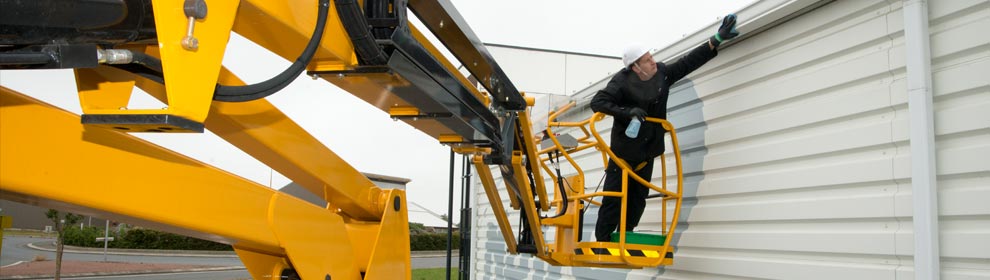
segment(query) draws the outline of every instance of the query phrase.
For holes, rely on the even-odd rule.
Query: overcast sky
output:
[[[687,1],[661,0],[623,1],[575,1],[505,0],[497,1],[451,0],[482,42],[613,56],[619,56],[623,46],[629,42],[637,41],[659,49],[714,23],[723,15],[740,10],[754,1],[697,0]],[[272,103],[360,171],[411,179],[407,190],[408,198],[438,213],[447,212],[449,150],[433,139],[401,122],[394,122],[383,112],[324,81],[301,77],[286,89],[268,98]],[[211,133],[201,134],[136,134],[140,137],[223,169],[263,185],[278,188],[288,183],[286,179]],[[76,113],[81,113],[71,70],[48,70],[44,71],[0,71],[0,84]],[[248,83],[260,82],[276,74],[290,64],[239,37],[233,36],[223,63]],[[134,95],[130,108],[159,108],[163,105],[146,96]],[[458,217],[459,202],[455,202],[454,218]]]

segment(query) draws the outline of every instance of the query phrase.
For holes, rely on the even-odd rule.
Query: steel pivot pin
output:
[[[204,0],[186,0],[184,3],[184,13],[188,20],[187,31],[186,35],[181,42],[182,47],[193,52],[198,49],[198,40],[193,36],[195,21],[199,19],[204,19],[207,14],[207,6]]]

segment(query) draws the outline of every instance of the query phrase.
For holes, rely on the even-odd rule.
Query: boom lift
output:
[[[381,190],[263,98],[284,87],[303,71],[332,83],[462,153],[472,157],[510,254],[528,253],[554,265],[638,268],[671,264],[673,248],[670,244],[681,202],[680,157],[672,124],[660,119],[647,119],[662,124],[671,134],[677,186],[667,187],[666,157],[661,187],[632,175],[660,195],[660,236],[632,233],[646,242],[632,240],[622,227],[615,242],[581,242],[583,212],[600,196],[625,197],[625,191],[585,193],[585,178],[573,155],[593,148],[601,153],[603,162],[613,155],[594,126],[606,116],[599,114],[580,122],[560,122],[555,119],[574,104],[553,111],[545,131],[533,131],[528,109],[535,101],[518,91],[448,0],[232,0],[44,0],[28,1],[0,0],[0,66],[4,69],[74,68],[82,115],[78,116],[8,88],[0,88],[0,198],[122,221],[232,245],[254,279],[410,279],[409,242],[404,190]],[[136,132],[201,132],[207,129],[329,202],[325,208],[317,207],[129,135]],[[247,85],[220,64],[232,31],[295,63],[282,73],[265,82]],[[412,11],[484,88],[482,93],[409,21],[406,11]],[[128,109],[128,99],[136,86],[169,106],[161,109]],[[568,144],[554,130],[565,126],[585,134]],[[559,170],[562,156],[577,174],[564,178]],[[505,192],[495,184],[492,167],[500,172]],[[510,215],[521,218],[516,230],[509,222]],[[537,134],[545,135],[545,149],[537,145]],[[631,173],[628,165],[616,158],[624,173]],[[508,195],[509,209],[502,204],[502,193]]]

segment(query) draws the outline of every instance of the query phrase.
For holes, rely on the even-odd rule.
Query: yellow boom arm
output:
[[[603,115],[572,124],[555,120],[572,105],[553,112],[546,131],[533,131],[528,109],[535,102],[518,91],[448,0],[181,0],[78,0],[73,6],[88,11],[80,14],[59,0],[0,1],[0,9],[23,11],[3,20],[0,30],[0,69],[73,69],[83,114],[78,116],[0,85],[0,198],[113,219],[232,245],[254,279],[410,279],[409,230],[404,190],[382,190],[265,99],[302,74],[324,79],[458,151],[471,156],[510,253],[529,253],[554,265],[638,268],[670,264],[673,250],[671,243],[681,201],[680,157],[672,124],[652,118],[670,132],[677,169],[676,188],[667,189],[666,169],[659,187],[646,178],[632,177],[661,195],[662,244],[644,244],[628,241],[624,230],[615,242],[581,242],[582,213],[600,196],[625,197],[625,191],[585,193],[584,174],[571,155],[593,148],[617,161],[627,174],[630,168],[612,154],[593,126]],[[318,207],[134,137],[133,132],[203,132],[206,128],[326,201],[325,207]],[[262,83],[247,85],[221,64],[232,31],[294,63],[282,73]],[[410,11],[472,75],[466,77],[408,20]],[[168,106],[160,109],[128,109],[130,96],[137,87]],[[584,133],[575,146],[564,146],[552,130],[569,126]],[[550,168],[562,164],[561,157],[578,173],[564,178]],[[40,10],[50,14],[45,18],[72,18],[57,22],[38,22]],[[540,150],[537,135],[544,133],[553,144]],[[503,188],[497,187],[492,169],[500,173]],[[522,217],[517,229],[512,227],[510,215]]]

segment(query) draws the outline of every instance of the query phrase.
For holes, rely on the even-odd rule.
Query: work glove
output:
[[[736,29],[737,18],[735,14],[728,14],[723,20],[721,25],[718,30],[716,34],[710,38],[710,41],[713,46],[717,47],[724,41],[732,39],[740,34]]]
[[[635,118],[641,121],[645,121],[645,118],[647,115],[646,111],[637,107],[633,107],[633,108],[627,110],[626,112],[626,116],[630,118],[630,119]]]

